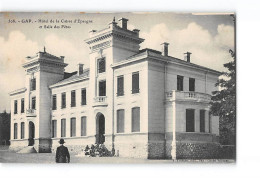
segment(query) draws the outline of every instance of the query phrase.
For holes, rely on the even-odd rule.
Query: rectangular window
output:
[[[200,132],[205,132],[205,110],[200,110]]]
[[[86,118],[85,116],[83,117],[81,117],[81,136],[86,136],[86,130],[87,125],[86,121],[87,123]]]
[[[119,76],[118,78],[117,76],[117,96],[123,96],[124,94],[124,77],[123,76]]]
[[[87,102],[86,95],[86,88],[82,88],[84,89],[81,89],[81,105],[86,105],[86,100]]]
[[[185,77],[177,75],[177,90],[182,91],[183,91],[183,78]]]
[[[98,62],[98,73],[102,73],[106,71],[105,65],[106,66],[105,62],[105,58],[101,58],[103,59],[99,59]]]
[[[24,122],[21,122],[21,139],[24,139]]]
[[[57,98],[56,94],[52,96],[52,110],[56,110],[57,108]]]
[[[193,78],[189,78],[189,91],[195,91],[195,79]]]
[[[132,132],[140,132],[140,107],[134,107],[136,108],[132,108]]]
[[[52,120],[52,138],[56,138],[57,136],[57,120]]]
[[[70,129],[70,135],[71,137],[76,136],[76,118],[71,118]]]
[[[14,123],[14,139],[17,139],[17,123]]]
[[[17,114],[17,104],[18,106],[17,102],[18,103],[16,99],[14,102],[14,114]]]
[[[32,91],[36,90],[36,78],[32,78],[34,79],[31,79],[31,91]]]
[[[61,106],[62,110],[64,108],[66,108],[66,93],[64,93],[66,92],[62,93],[62,97],[61,102],[62,105]]]
[[[66,119],[61,119],[61,137],[66,137]]]
[[[36,107],[36,97],[32,97],[32,107],[31,105],[32,109],[34,109],[35,111]]]
[[[195,132],[195,125],[194,114],[195,110],[193,109],[186,109],[186,132]]]
[[[74,90],[72,91],[71,92],[71,107],[75,107],[76,105],[76,91]]]
[[[24,98],[22,98],[21,101],[21,113],[24,113]]]
[[[106,96],[106,81],[100,81],[99,84],[99,96]]]
[[[124,133],[124,110],[122,109],[118,110],[117,111],[117,133]]]
[[[139,72],[135,72],[137,73],[133,73],[132,76],[132,94],[137,93],[139,93]]]

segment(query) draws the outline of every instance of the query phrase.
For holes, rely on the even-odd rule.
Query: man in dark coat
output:
[[[70,163],[70,155],[68,149],[68,148],[63,145],[65,143],[64,139],[60,139],[59,144],[60,142],[60,146],[58,148],[57,146],[56,155],[56,163]]]

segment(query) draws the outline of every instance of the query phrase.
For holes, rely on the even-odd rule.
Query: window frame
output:
[[[14,100],[14,114],[17,114],[18,112],[18,100]]]
[[[25,135],[25,123],[23,122],[21,122],[21,139],[24,139]]]
[[[117,79],[117,96],[124,96],[124,76],[122,75],[120,76],[118,76]],[[119,84],[120,79],[122,79],[121,83],[122,83],[120,87]]]
[[[14,123],[14,134],[13,138],[16,139],[18,139],[18,123]]]
[[[71,107],[76,107],[76,90],[72,90],[71,93]]]
[[[66,137],[66,119],[64,118],[62,119],[61,120],[61,137]],[[64,121],[64,122],[63,123],[63,121]]]
[[[81,103],[82,107],[83,105],[87,105],[87,92],[86,88],[82,88],[81,91]],[[85,91],[85,97],[82,95],[84,94],[83,91]]]
[[[195,109],[186,109],[186,132],[195,132]],[[193,119],[188,119],[188,113],[187,112],[189,111],[193,111]],[[188,122],[193,122],[190,124],[188,124]]]
[[[106,96],[106,80],[100,80],[98,84],[98,92],[99,96],[101,96],[100,92],[101,94],[101,87],[100,86],[102,85],[100,85],[103,81],[105,83],[104,87],[105,87],[103,90],[105,95],[101,95],[103,96]]]
[[[57,138],[57,120],[52,120],[52,138]]]
[[[125,131],[125,110],[123,109],[118,109],[117,112],[117,119],[116,117],[117,123],[117,133],[124,133]],[[119,114],[122,110],[123,118],[122,119],[118,118],[121,116]]]
[[[65,109],[66,107],[66,92],[62,92],[64,93],[61,93],[61,109]]]
[[[86,116],[82,116],[81,119],[81,136],[87,136],[87,117]]]
[[[36,96],[32,96],[31,101],[31,109],[36,110]]]
[[[70,137],[76,137],[76,119],[77,118],[74,117],[70,118]],[[73,124],[74,122],[74,126]]]
[[[35,91],[36,89],[36,78],[31,78],[30,81],[30,91]]]
[[[23,107],[25,107],[24,103],[25,105],[24,100],[24,98],[22,98],[21,101],[21,113],[24,113],[25,112],[25,108]]]
[[[107,72],[106,71],[106,61],[105,57],[104,57],[97,59],[97,73],[99,74]],[[104,61],[104,65],[103,63],[104,67],[102,69],[100,66],[100,62],[101,62]]]
[[[189,78],[189,91],[191,92],[195,92],[196,87],[195,84],[195,78]],[[190,84],[194,83],[193,84],[193,85]]]
[[[132,94],[140,93],[140,78],[139,71],[137,72],[133,72],[132,75]],[[138,75],[138,78],[134,78],[135,75]],[[136,79],[138,79],[138,82],[133,81]]]
[[[178,75],[177,76],[177,90],[179,91],[183,91],[184,84],[183,86],[184,79],[184,76]]]
[[[140,107],[135,107],[131,108],[131,132],[134,132],[132,133],[136,132],[140,132],[141,130],[141,111]],[[135,129],[135,125],[134,125],[136,121],[136,119],[134,117],[134,111],[135,109],[139,109],[139,118],[138,122],[139,122],[138,130]]]
[[[57,110],[57,95],[55,94],[53,95],[52,96],[52,110]]]
[[[200,110],[200,131],[201,133],[205,133],[206,132],[205,127],[206,129],[206,111],[204,110]]]

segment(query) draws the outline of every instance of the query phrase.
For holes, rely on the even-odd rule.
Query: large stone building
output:
[[[66,73],[64,69],[67,65],[64,61],[64,56],[57,57],[46,52],[38,52],[35,56],[29,57],[23,65],[26,73],[25,87],[10,93],[11,99],[11,148],[17,150],[32,145],[39,152],[51,152],[57,147],[59,138],[64,138],[68,147],[71,152],[81,152],[87,145],[102,143],[111,151],[113,147],[117,155],[125,157],[156,158],[213,158],[219,145],[218,140],[218,117],[211,116],[209,112],[211,92],[217,90],[215,84],[221,72],[197,65],[191,62],[191,53],[187,52],[184,60],[168,56],[168,43],[162,43],[162,52],[150,49],[140,49],[140,44],[145,40],[140,38],[138,29],[131,30],[127,29],[127,19],[121,18],[117,24],[114,19],[107,28],[98,31],[94,30],[90,32],[90,37],[85,41],[90,49],[88,69],[84,69],[82,64],[78,64],[78,70],[73,73]]]

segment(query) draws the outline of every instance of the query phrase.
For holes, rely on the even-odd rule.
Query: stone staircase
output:
[[[25,147],[22,149],[16,152],[19,153],[37,153],[37,152],[33,146],[28,146],[26,147]]]

